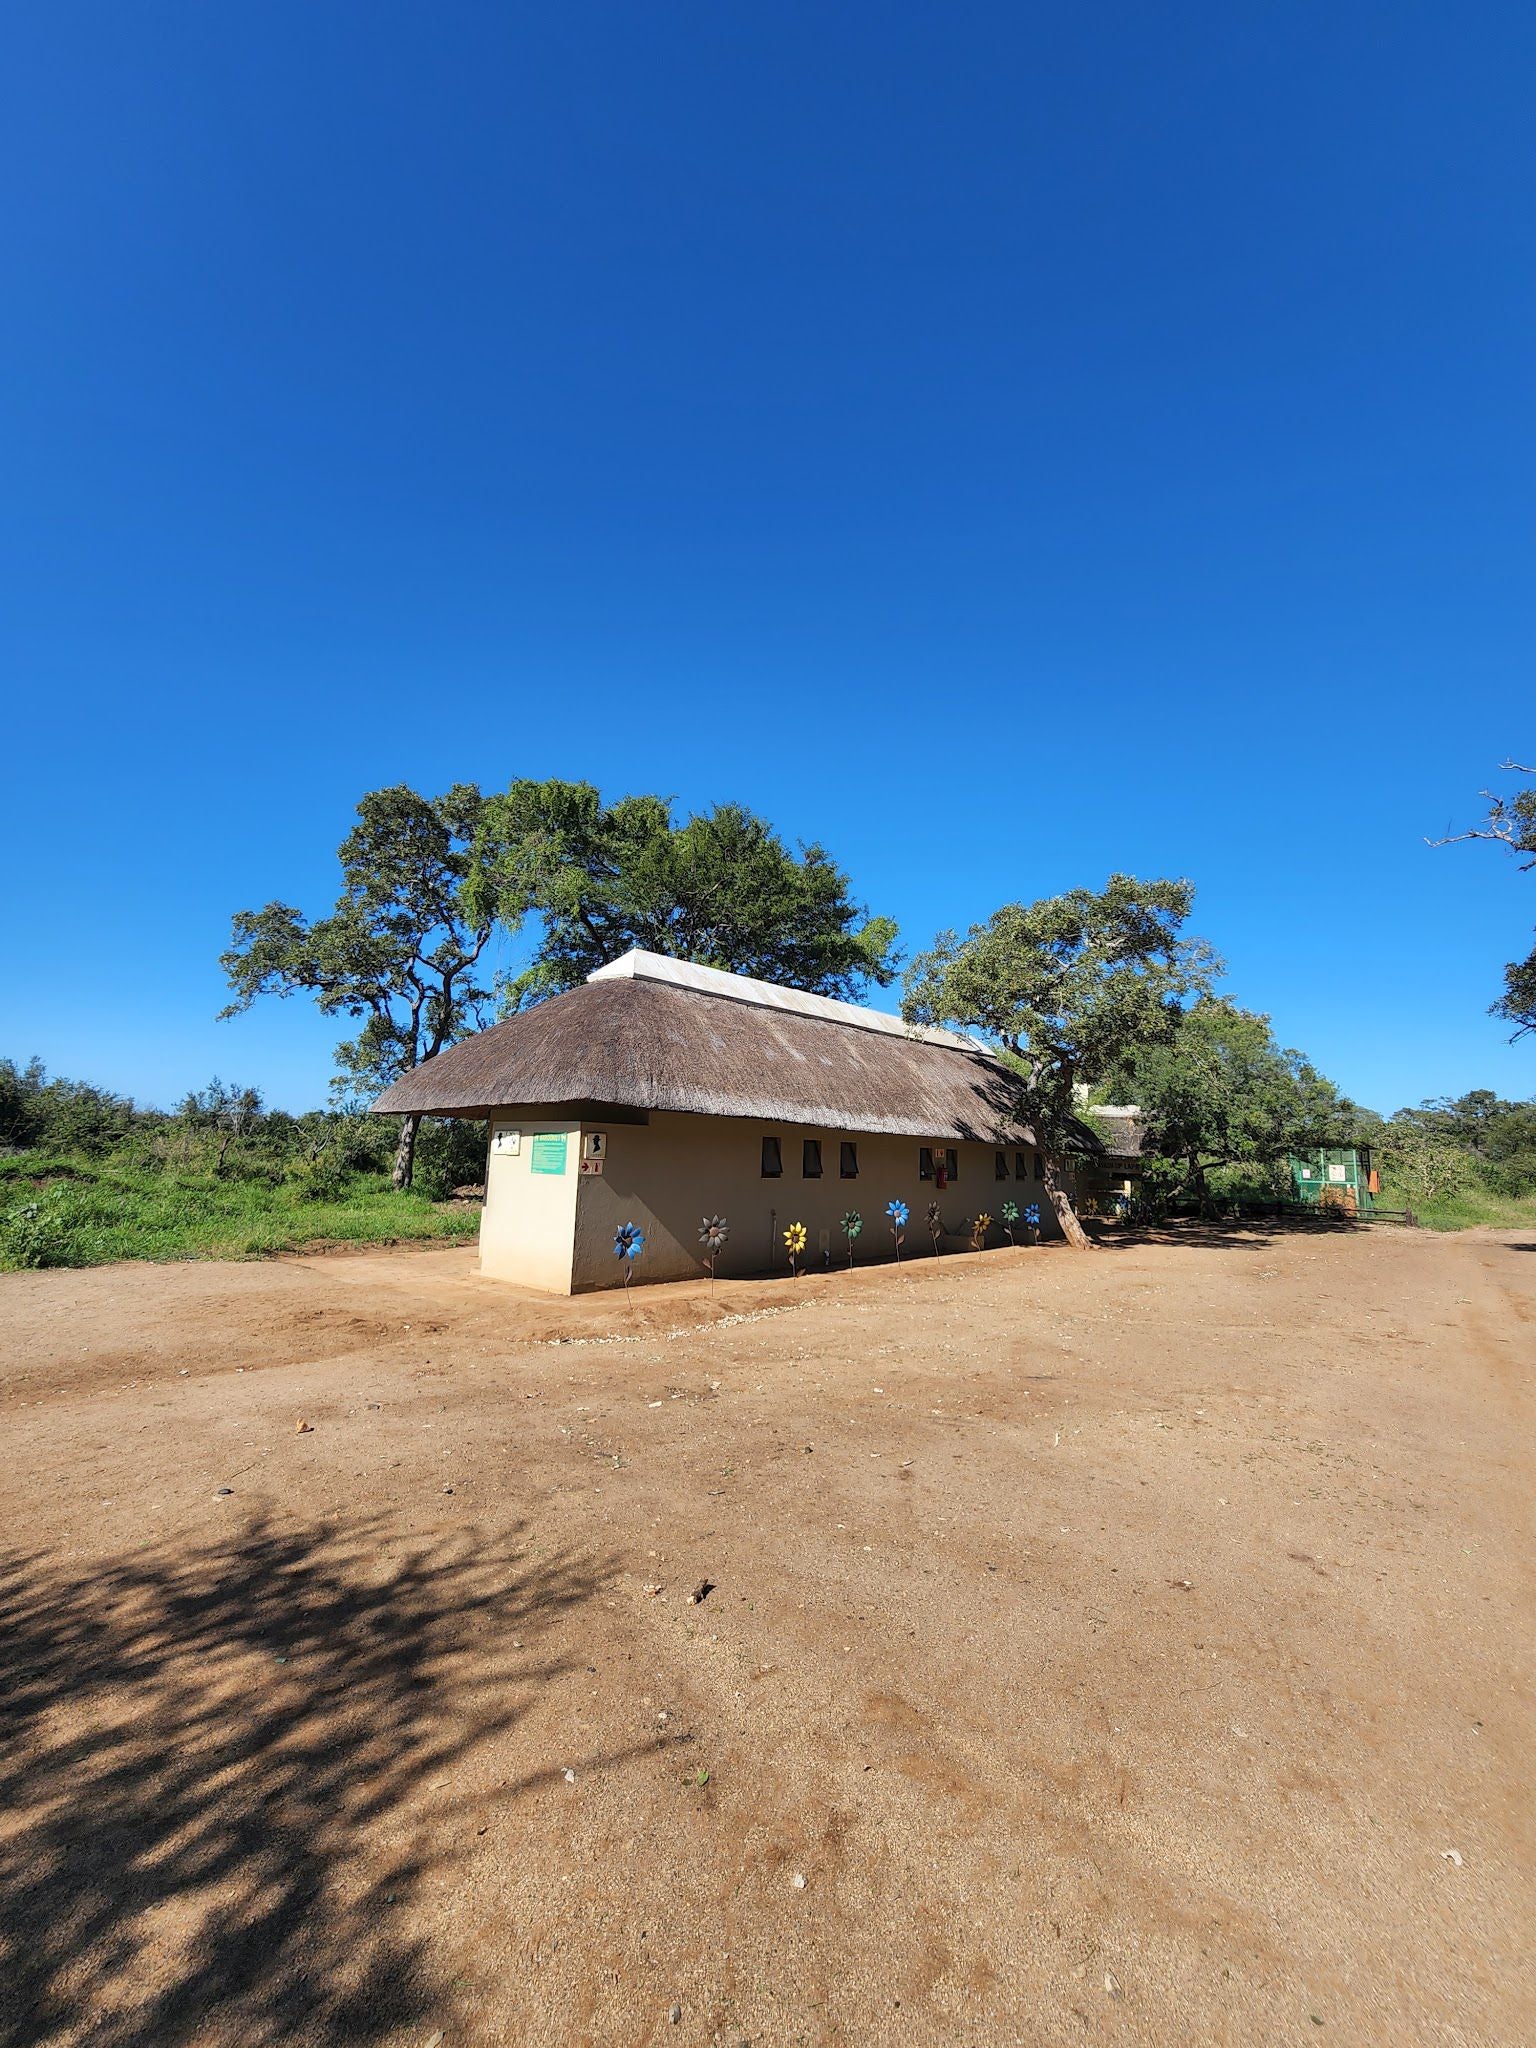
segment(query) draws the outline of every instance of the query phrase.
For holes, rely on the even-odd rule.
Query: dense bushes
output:
[[[1401,1111],[1369,1134],[1388,1195],[1422,1211],[1491,1222],[1498,1219],[1500,1204],[1522,1204],[1536,1196],[1536,1101],[1503,1101],[1491,1090],[1474,1090],[1459,1098],[1435,1098]]]
[[[141,1115],[130,1101],[88,1084],[59,1079],[49,1080],[40,1061],[34,1058],[22,1069],[12,1060],[0,1058],[0,1147],[26,1148],[46,1144],[96,1157],[128,1138]]]

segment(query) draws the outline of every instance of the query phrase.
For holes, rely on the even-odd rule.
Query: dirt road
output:
[[[538,1304],[477,1278],[458,1250],[0,1277],[0,1942],[0,2043],[178,2044],[666,2044],[1185,2043],[1524,2044],[1536,2038],[1531,1806],[1536,1245],[1490,1235],[1252,1233],[999,1254],[812,1278]]]

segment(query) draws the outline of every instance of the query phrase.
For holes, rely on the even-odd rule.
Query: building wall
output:
[[[620,1283],[623,1266],[613,1253],[615,1231],[625,1220],[639,1224],[647,1239],[635,1282],[697,1277],[706,1270],[697,1235],[705,1213],[724,1214],[731,1237],[716,1266],[722,1276],[787,1268],[782,1232],[792,1221],[804,1222],[808,1235],[804,1267],[846,1263],[848,1245],[838,1221],[849,1208],[861,1212],[864,1227],[854,1249],[859,1260],[889,1257],[893,1248],[885,1204],[899,1196],[910,1208],[904,1255],[928,1256],[927,1204],[936,1198],[955,1249],[974,1215],[984,1210],[995,1219],[988,1243],[1005,1242],[998,1219],[1003,1200],[1040,1205],[1042,1234],[1058,1235],[1053,1212],[1034,1171],[1033,1150],[1007,1147],[1008,1181],[994,1177],[994,1146],[957,1144],[959,1173],[942,1192],[919,1176],[920,1140],[771,1125],[756,1121],[657,1112],[646,1126],[587,1124],[583,1133],[602,1130],[605,1150],[603,1175],[581,1178],[577,1199],[571,1285],[576,1292]],[[783,1177],[766,1180],[761,1173],[762,1139],[769,1133],[780,1138]],[[821,1141],[822,1178],[806,1179],[802,1172],[802,1142],[808,1137]],[[845,1137],[858,1146],[858,1178],[840,1178],[840,1148]],[[1023,1149],[1028,1178],[1014,1178],[1015,1152]]]
[[[572,1291],[572,1255],[575,1230],[581,1136],[579,1125],[572,1123],[491,1118],[485,1200],[480,1233],[480,1272],[542,1291],[565,1294]],[[564,1171],[535,1171],[535,1139],[539,1136],[564,1139]],[[519,1150],[514,1153],[498,1148],[497,1133],[507,1131],[519,1133]],[[539,1164],[550,1164],[547,1147]]]

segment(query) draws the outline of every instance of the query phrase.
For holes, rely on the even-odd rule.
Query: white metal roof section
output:
[[[990,1050],[980,1040],[958,1033],[910,1024],[896,1014],[873,1011],[851,1003],[677,959],[638,948],[591,972],[588,981],[624,978],[653,980],[761,1007],[790,1011],[851,1027],[972,1051]]]

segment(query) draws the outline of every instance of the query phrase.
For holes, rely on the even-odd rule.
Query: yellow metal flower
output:
[[[975,1226],[978,1232],[983,1234],[991,1227],[992,1219],[988,1213],[982,1212],[975,1218]]]
[[[807,1241],[807,1227],[799,1221],[791,1224],[783,1233],[784,1241],[791,1254],[797,1254],[804,1251]]]

